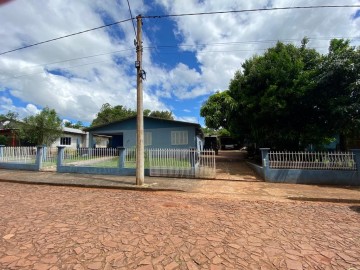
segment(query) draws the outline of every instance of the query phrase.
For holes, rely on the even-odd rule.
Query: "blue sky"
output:
[[[143,26],[144,52],[143,57],[143,68],[148,75],[144,85],[144,108],[152,110],[171,110],[177,120],[204,123],[199,113],[201,105],[213,92],[225,90],[235,71],[241,69],[241,64],[254,54],[261,54],[278,40],[288,43],[300,44],[300,40],[305,36],[310,38],[309,46],[325,53],[331,38],[338,37],[350,38],[353,45],[360,45],[360,12],[356,9],[324,9],[322,10],[295,10],[154,19],[144,19]],[[103,104],[122,105],[132,109],[136,108],[136,90],[134,32],[131,22],[121,24],[30,48],[0,56],[0,113],[15,111],[22,117],[37,113],[45,106],[55,109],[62,119],[90,123]],[[0,7],[0,50],[5,51],[38,42],[129,18],[129,13],[126,0],[101,1],[39,0],[14,0]],[[318,5],[339,5],[337,0],[265,0],[251,1],[229,0],[152,0],[130,0],[133,15],[155,15],[249,9],[268,7],[274,7]],[[360,4],[360,0],[344,0],[340,4],[351,5]]]

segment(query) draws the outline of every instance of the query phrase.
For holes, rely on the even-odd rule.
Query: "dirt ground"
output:
[[[255,174],[253,170],[252,170],[246,165],[245,158],[245,153],[238,150],[224,150],[219,152],[219,153],[216,157],[216,180],[223,180],[244,181],[255,182],[264,181],[260,177]]]

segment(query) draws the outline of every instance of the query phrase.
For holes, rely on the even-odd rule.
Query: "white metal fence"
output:
[[[195,173],[197,178],[207,178],[214,179],[216,176],[216,168],[215,155],[215,151],[211,150],[203,150],[205,151],[201,151],[197,154],[199,154],[198,161],[196,165],[196,169]]]
[[[36,154],[37,150],[36,147],[2,147],[2,149],[0,155],[0,161],[2,162],[15,163],[20,163],[31,164],[36,162]]]
[[[76,148],[78,149],[65,148],[62,165],[96,167],[118,167],[119,157],[119,153],[118,149],[114,148]]]
[[[354,154],[350,152],[285,152],[269,151],[269,168],[288,169],[303,169],[326,170],[356,170],[356,164],[354,158]]]
[[[187,149],[147,149],[146,159],[148,159],[150,171],[150,176],[182,177],[189,178],[215,178],[215,151],[205,151],[199,152],[195,150]]]
[[[44,147],[42,164],[43,168],[46,168],[46,170],[51,170],[51,169],[55,170],[57,162],[57,156],[58,150],[56,147],[50,148],[52,147]]]
[[[145,149],[145,162],[144,167],[150,170],[150,175],[154,176],[200,178],[215,178],[215,152],[211,150],[203,151],[199,151],[191,149]],[[105,167],[115,168],[119,167],[119,150],[115,148],[65,148],[62,163],[65,166]],[[0,162],[25,163],[36,163],[36,147],[2,147],[0,155]],[[42,163],[43,169],[48,170],[56,169],[58,154],[58,149],[45,147],[43,152]],[[136,148],[129,148],[124,150],[124,168],[136,168]]]
[[[136,166],[136,157],[137,153],[136,152],[136,148],[126,148],[124,154],[125,155],[124,162],[124,167],[127,168],[135,168]],[[145,168],[148,168],[148,162],[146,159],[147,154],[147,149],[145,149],[145,165],[144,163]],[[146,163],[147,161],[147,165]]]

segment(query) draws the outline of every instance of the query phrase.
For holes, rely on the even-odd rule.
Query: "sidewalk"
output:
[[[206,195],[235,198],[239,199],[248,200],[286,201],[291,200],[318,201],[350,203],[360,203],[360,187],[344,187],[288,184],[270,183],[256,181],[209,180],[168,178],[146,177],[144,186],[135,186],[135,177],[129,177],[98,175],[72,174],[62,174],[54,172],[39,172],[6,170],[0,169],[0,182],[4,182],[30,184],[39,184],[69,186],[123,189],[128,189],[146,191],[174,191],[199,194],[197,196]]]

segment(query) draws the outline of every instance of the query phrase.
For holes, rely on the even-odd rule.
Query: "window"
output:
[[[71,145],[71,137],[61,137],[60,140],[60,145]]]
[[[187,145],[188,143],[188,131],[172,131],[171,134],[171,144],[174,145]]]
[[[144,146],[151,146],[152,144],[152,132],[144,132]]]

